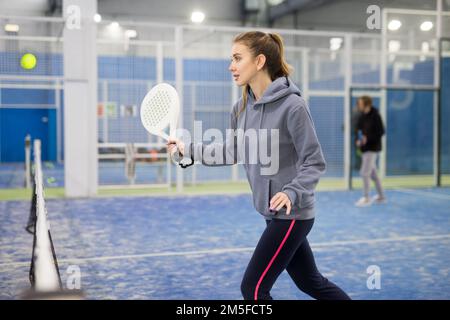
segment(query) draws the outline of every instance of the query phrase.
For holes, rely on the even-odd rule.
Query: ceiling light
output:
[[[342,38],[331,38],[330,41],[330,50],[335,51],[339,50],[341,47],[343,40]]]
[[[203,12],[199,11],[193,11],[191,15],[191,21],[194,23],[201,23],[203,22],[205,18],[205,14]]]
[[[96,23],[98,23],[102,21],[102,17],[101,15],[97,13],[97,14],[94,15],[94,18],[93,18]]]
[[[391,20],[388,25],[388,29],[392,31],[396,31],[397,30],[401,27],[402,23],[398,20]]]
[[[423,31],[430,31],[433,27],[433,23],[430,21],[425,21],[420,25],[420,29]]]
[[[130,30],[126,30],[125,33],[126,37],[131,38],[136,38],[137,36],[137,31],[132,29],[128,29]]]
[[[18,32],[19,30],[19,25],[15,24],[7,24],[4,26],[4,30],[7,32]]]

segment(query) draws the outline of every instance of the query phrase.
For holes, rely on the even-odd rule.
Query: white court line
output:
[[[397,191],[403,193],[416,195],[433,198],[441,200],[446,200],[450,201],[450,195],[434,193],[432,192],[421,191],[409,189],[396,189],[393,191]]]
[[[192,251],[170,252],[163,252],[129,255],[105,256],[100,257],[80,258],[58,259],[58,262],[71,263],[80,263],[94,261],[125,260],[128,259],[139,259],[153,257],[182,256],[188,256],[217,254],[243,252],[251,252],[256,248],[252,247],[243,247],[241,248],[223,248]],[[334,241],[311,244],[311,248],[322,248],[340,246],[364,244],[372,245],[374,244],[390,242],[415,241],[450,239],[450,234],[440,234],[442,235],[418,236],[394,237],[389,238],[371,239],[352,240],[344,241]],[[9,267],[27,266],[31,263],[28,261],[26,262],[16,262],[0,264],[0,268]]]

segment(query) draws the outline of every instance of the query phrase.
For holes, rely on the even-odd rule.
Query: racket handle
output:
[[[173,154],[171,155],[173,156],[171,156],[174,161],[178,163],[183,159],[183,157],[178,150],[178,147]]]

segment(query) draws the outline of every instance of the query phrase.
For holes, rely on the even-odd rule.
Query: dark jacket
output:
[[[366,114],[362,112],[358,120],[356,129],[361,130],[362,134],[366,136],[367,140],[366,144],[360,147],[362,152],[371,151],[377,152],[382,150],[382,143],[381,139],[385,132],[382,120],[377,109],[372,107],[370,111]]]

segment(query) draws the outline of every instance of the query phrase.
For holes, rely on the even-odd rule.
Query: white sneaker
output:
[[[355,204],[355,206],[360,207],[366,207],[371,205],[372,203],[370,199],[371,198],[365,197],[361,197]]]
[[[387,201],[386,197],[381,197],[378,195],[377,195],[372,198],[372,202],[376,203],[377,204],[383,204],[387,203]]]

